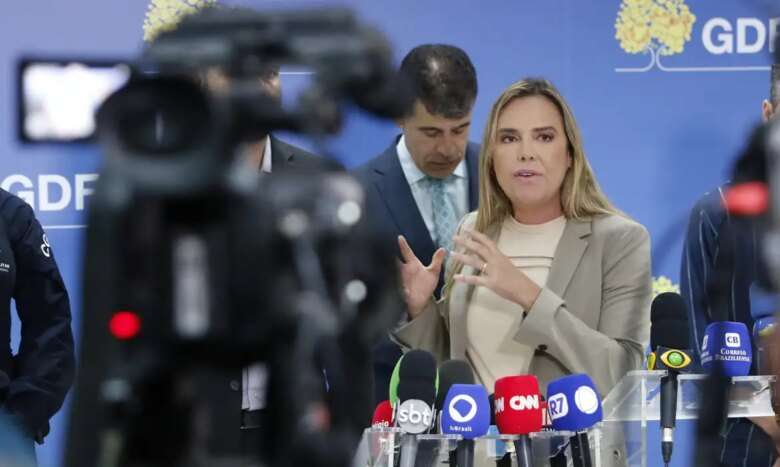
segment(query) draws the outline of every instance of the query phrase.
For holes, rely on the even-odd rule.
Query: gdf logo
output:
[[[539,400],[539,394],[534,395],[527,395],[523,396],[519,395],[514,396],[509,399],[509,404],[510,408],[516,411],[521,411],[529,409],[539,409],[540,405]],[[503,396],[496,401],[496,413],[502,413],[505,409],[505,402]]]
[[[548,399],[548,408],[549,414],[552,420],[558,419],[567,415],[569,411],[568,402],[565,394],[561,393],[557,393]]]
[[[464,394],[460,394],[452,399],[448,407],[449,415],[455,423],[467,423],[474,419],[477,412],[477,403],[471,396]],[[456,408],[456,404],[462,401],[469,404],[469,408],[465,415],[461,415],[461,412]]]
[[[741,347],[741,339],[739,333],[727,332],[725,335],[726,346],[732,348]]]
[[[398,424],[405,432],[413,434],[419,434],[428,430],[432,422],[432,411],[430,407],[422,401],[414,399],[410,399],[403,402],[399,407],[396,419]]]

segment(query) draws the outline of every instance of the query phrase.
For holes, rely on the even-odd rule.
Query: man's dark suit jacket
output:
[[[257,446],[247,446],[247,441],[244,436],[240,436],[239,428],[242,424],[242,371],[236,371],[225,384],[224,378],[217,378],[216,384],[222,387],[214,388],[216,394],[221,394],[225,397],[217,397],[219,406],[230,413],[229,418],[234,419],[229,426],[235,426],[235,431],[230,431],[219,433],[214,433],[210,447],[211,451],[219,454],[249,452]],[[320,157],[295,146],[284,142],[270,135],[271,153],[272,161],[271,174],[289,171],[300,171],[323,172],[343,170],[343,168],[338,162]],[[273,427],[262,427],[262,434],[252,432],[253,439],[265,437]],[[263,416],[263,420],[267,420],[273,417],[269,414]]]
[[[397,137],[390,147],[381,154],[353,170],[353,174],[362,184],[366,192],[366,209],[373,227],[390,242],[396,242],[397,235],[404,235],[414,252],[424,264],[429,264],[437,248],[423,220],[401,166],[396,149]],[[388,389],[392,371],[401,353],[400,348],[386,337],[374,348],[375,405],[388,398]],[[467,168],[469,192],[468,207],[469,211],[476,210],[478,203],[479,169],[479,145],[470,142],[467,147],[465,159]],[[443,274],[437,290],[437,295],[443,283]]]
[[[272,162],[272,172],[290,170],[343,170],[343,167],[338,162],[320,157],[302,149],[282,141],[271,135],[270,138]]]

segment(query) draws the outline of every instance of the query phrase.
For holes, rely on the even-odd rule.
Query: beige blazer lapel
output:
[[[558,296],[563,298],[575,271],[580,262],[588,244],[587,237],[591,234],[592,220],[586,220],[582,221],[570,219],[567,222],[563,233],[555,252],[555,254],[547,281],[546,287],[552,291]]]
[[[465,359],[466,345],[467,340],[466,335],[466,314],[471,300],[475,290],[475,286],[461,283],[456,283],[453,288],[449,304],[449,322],[450,348],[451,358],[456,359]],[[489,229],[484,233],[496,243],[500,234],[501,224],[488,228]],[[467,275],[471,274],[476,275],[480,274],[480,271],[475,271],[473,267],[465,265],[460,273]]]

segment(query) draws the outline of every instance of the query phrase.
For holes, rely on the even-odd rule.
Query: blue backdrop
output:
[[[528,74],[550,78],[568,99],[582,128],[586,152],[606,193],[621,208],[649,228],[653,240],[653,272],[678,282],[682,235],[690,207],[702,193],[724,182],[730,163],[744,143],[749,129],[759,121],[760,104],[769,92],[770,45],[780,6],[768,0],[673,0],[663,9],[660,0],[627,0],[617,40],[616,21],[622,6],[619,0],[588,2],[573,0],[446,0],[375,2],[351,0],[339,4],[353,6],[364,20],[384,30],[394,45],[397,60],[418,43],[448,42],[467,50],[478,70],[480,91],[475,110],[472,140],[479,141],[491,103],[505,86]],[[27,198],[47,230],[72,297],[76,330],[79,326],[81,298],[80,275],[84,211],[102,159],[96,147],[22,146],[15,139],[15,60],[21,54],[130,58],[141,46],[146,0],[121,1],[90,0],[5,2],[0,20],[0,117],[0,186]],[[353,166],[384,150],[396,131],[393,125],[353,112],[342,135],[331,143],[333,151],[348,166]],[[58,415],[45,445],[38,449],[41,467],[57,466],[64,433],[63,415]],[[330,4],[334,2],[234,0],[225,3],[275,8],[299,5]],[[300,77],[283,75],[283,84],[288,90],[301,86]],[[668,15],[671,4],[688,7],[690,14]],[[684,465],[684,454],[675,454],[676,465]],[[658,3],[655,12],[642,7]],[[646,20],[653,27],[641,29]]]

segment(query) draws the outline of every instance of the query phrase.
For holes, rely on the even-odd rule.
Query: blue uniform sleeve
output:
[[[693,208],[690,215],[683,250],[681,269],[681,294],[686,304],[690,326],[690,341],[698,362],[700,362],[701,345],[706,327],[712,320],[711,310],[707,292],[707,285],[713,271],[718,248],[718,230],[726,215],[721,207],[719,192],[716,192],[701,199]]]
[[[71,314],[68,294],[54,258],[51,246],[45,233],[28,205],[23,202],[13,210],[8,228],[17,267],[16,281],[13,293],[17,311],[21,324],[21,337],[19,351],[14,358],[14,374],[9,389],[6,408],[21,420],[28,432],[40,442],[48,432],[48,421],[62,406],[65,396],[73,381],[75,366],[74,343],[71,325]]]

